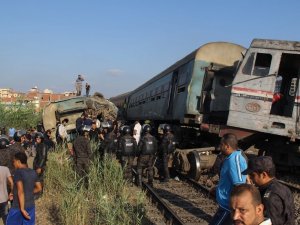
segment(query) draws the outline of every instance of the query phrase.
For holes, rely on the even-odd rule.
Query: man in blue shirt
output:
[[[242,151],[238,149],[238,140],[234,134],[228,133],[223,136],[220,143],[220,150],[226,157],[223,162],[220,173],[220,178],[218,186],[213,190],[216,194],[217,203],[220,205],[216,213],[213,217],[210,223],[212,225],[223,225],[232,224],[232,221],[230,217],[230,205],[229,207],[230,200],[230,196],[232,188],[237,185],[241,184],[246,183],[246,175],[243,175],[242,172],[247,169],[247,164],[246,160],[242,154]]]

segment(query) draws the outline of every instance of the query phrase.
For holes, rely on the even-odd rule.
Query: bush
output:
[[[25,105],[21,105],[15,104],[7,108],[0,104],[0,114],[1,122],[0,126],[8,128],[9,127],[14,127],[17,129],[21,129],[33,127],[36,127],[37,123],[41,121],[41,113],[35,111],[35,109],[33,105],[29,104]]]
[[[100,161],[97,157],[92,161],[88,176],[89,184],[86,188],[83,181],[77,176],[72,167],[72,162],[65,149],[57,152],[53,152],[49,153],[46,176],[45,181],[46,195],[55,196],[56,200],[58,204],[59,218],[62,224],[69,224],[84,225],[91,224],[124,225],[141,224],[141,220],[143,215],[143,203],[145,198],[145,194],[139,190],[134,195],[123,178],[123,172],[118,162],[110,157],[106,157]]]

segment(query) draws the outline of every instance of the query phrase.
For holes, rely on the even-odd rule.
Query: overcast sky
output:
[[[299,18],[300,1],[296,0],[279,1],[245,0],[232,1],[228,0],[211,1],[191,0],[111,0],[107,1],[95,0],[50,0],[46,1],[35,0],[18,1],[10,0],[0,0],[0,88],[11,88],[17,91],[26,91],[35,86],[42,90],[46,88],[59,92],[75,90],[74,83],[78,74],[82,74],[87,82],[91,83],[91,92],[98,91],[103,93],[107,98],[132,90],[197,48],[208,42],[219,41],[226,41],[236,43],[248,47],[253,38],[264,38],[300,41]]]

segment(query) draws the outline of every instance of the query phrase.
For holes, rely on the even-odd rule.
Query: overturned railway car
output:
[[[168,68],[125,96],[123,96],[127,120],[152,120],[155,124],[166,123],[172,124],[176,135],[180,143],[187,143],[203,147],[208,147],[216,143],[216,137],[221,137],[224,133],[231,132],[236,134],[244,148],[254,145],[266,154],[272,155],[275,162],[285,166],[291,166],[295,168],[300,166],[300,155],[299,144],[300,134],[299,119],[300,111],[299,104],[300,42],[259,39],[254,39],[248,49],[236,44],[221,42],[208,43],[204,45]],[[195,164],[199,163],[199,159],[196,159]]]

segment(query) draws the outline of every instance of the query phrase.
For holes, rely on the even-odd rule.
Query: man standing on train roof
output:
[[[271,219],[273,225],[283,225],[281,224],[290,225],[295,225],[295,220],[294,216],[295,208],[293,196],[289,188],[279,182],[275,177],[275,166],[271,157],[269,156],[260,156],[249,160],[248,169],[242,173],[248,174],[255,185],[259,188],[265,209],[265,215]]]
[[[219,183],[216,188],[211,189],[211,193],[215,193],[217,202],[219,206],[217,211],[211,220],[210,225],[214,225],[218,224],[223,225],[227,225],[232,224],[230,207],[230,193],[234,186],[241,184],[246,183],[246,176],[241,173],[247,169],[247,164],[246,159],[242,156],[242,151],[238,150],[238,142],[237,138],[234,134],[228,133],[222,137],[220,144],[220,150],[226,157],[223,162],[221,167]]]
[[[138,145],[139,143],[141,131],[141,127],[142,129],[141,125],[138,120],[136,120],[134,125],[133,132],[133,136],[135,139],[137,143]]]
[[[169,124],[165,124],[163,130],[163,136],[160,148],[161,152],[162,151],[163,164],[163,168],[164,180],[163,178],[162,182],[168,182],[170,178],[169,167],[168,169],[168,164],[171,154],[175,151],[176,147],[175,137],[174,136],[171,131],[171,127]]]
[[[82,75],[78,75],[78,76],[75,83],[76,91],[76,96],[81,96],[82,88],[82,83],[84,80],[83,76]]]
[[[86,97],[89,97],[90,89],[91,85],[90,87],[90,84],[86,82],[86,87],[85,85],[86,93]]]

